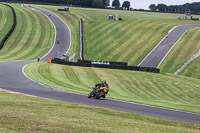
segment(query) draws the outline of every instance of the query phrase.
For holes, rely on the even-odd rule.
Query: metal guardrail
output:
[[[83,60],[84,60],[83,46],[83,21],[81,17],[80,22],[80,59]]]
[[[187,65],[199,56],[200,56],[200,50],[194,55],[185,63],[183,64],[185,65],[181,66],[182,67],[178,69],[174,74],[176,75],[180,73]]]
[[[72,58],[74,63],[74,57],[77,55],[74,53],[69,57],[69,62],[70,60],[71,62]]]

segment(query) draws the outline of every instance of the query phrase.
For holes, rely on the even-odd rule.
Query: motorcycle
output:
[[[88,98],[94,97],[95,99],[99,99],[102,98],[100,97],[105,98],[108,92],[109,88],[108,87],[104,87],[96,86],[98,87],[94,87],[93,91],[88,95]]]

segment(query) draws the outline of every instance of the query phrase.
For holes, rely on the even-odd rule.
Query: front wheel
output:
[[[91,98],[91,94],[90,95],[89,93],[88,98]]]
[[[104,94],[101,90],[100,93],[99,91],[95,97],[96,99],[100,99]]]

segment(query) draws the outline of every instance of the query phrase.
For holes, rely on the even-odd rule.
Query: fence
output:
[[[83,21],[81,17],[80,22],[80,59],[83,60],[84,60],[84,56],[83,51],[84,53],[83,44]]]
[[[112,69],[130,70],[135,71],[142,71],[147,72],[160,73],[160,69],[148,67],[144,67],[132,66],[128,66],[128,64],[124,62],[116,62],[100,61],[94,61],[82,60],[78,60],[78,62],[67,62],[61,59],[55,58],[50,61],[53,63],[67,65],[74,66],[91,67],[103,68]]]

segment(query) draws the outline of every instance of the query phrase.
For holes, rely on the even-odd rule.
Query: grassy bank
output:
[[[3,38],[4,38],[11,28],[13,24],[13,16],[11,8],[10,8],[7,6],[0,3],[0,42],[1,42]]]
[[[199,51],[200,47],[200,39],[199,41],[200,35],[200,28],[195,28],[197,29],[192,29],[185,33],[185,34],[175,46],[160,66],[161,71],[167,73],[173,73],[175,72],[188,60],[198,51]],[[197,71],[199,70],[198,63],[199,65],[198,61],[195,61],[192,66],[194,65],[196,66],[195,69],[190,67],[185,68],[185,72],[180,75],[184,75],[194,77],[198,77],[199,73]],[[194,74],[183,74],[187,71],[192,73]]]
[[[77,52],[78,55],[79,47],[79,21],[82,17],[84,21],[84,45],[85,59],[92,60],[100,60],[119,61],[123,61],[127,62],[131,65],[138,65],[146,56],[158,43],[168,32],[172,27],[176,25],[193,24],[198,24],[198,22],[186,20],[181,21],[177,19],[180,14],[155,13],[141,12],[124,11],[108,10],[92,9],[84,8],[76,8],[70,7],[70,12],[61,12],[57,11],[58,8],[62,8],[64,7],[48,6],[39,6],[41,7],[54,12],[63,18],[69,25],[72,32],[72,47],[71,51]],[[108,18],[109,15],[117,15],[123,19],[123,21],[109,21]],[[198,15],[194,17],[199,17]]]
[[[17,6],[13,6],[17,16],[17,23],[16,28],[13,33],[10,37],[6,42],[3,48],[0,52],[0,60],[34,60],[38,57],[40,56],[41,57],[45,55],[51,48],[52,47],[55,35],[55,31],[53,26],[49,20],[45,16],[38,12],[25,7]]]
[[[81,105],[63,102],[30,97],[0,92],[0,132],[7,132],[11,133],[18,132],[77,132],[127,132],[132,132],[149,133],[151,132],[156,133],[163,132],[189,133],[187,132],[194,133],[200,132],[200,128],[199,125],[191,124],[176,122],[155,118],[143,116],[101,108],[92,107]]]
[[[25,73],[34,80],[47,85],[57,88],[61,89],[80,93],[85,94],[89,94],[95,84],[102,81],[106,79],[110,87],[110,91],[108,97],[111,98],[140,103],[157,106],[187,111],[193,112],[200,113],[200,106],[199,102],[200,96],[199,97],[200,89],[200,85],[199,80],[167,74],[158,74],[138,72],[107,69],[103,69],[80,67],[75,67],[63,65],[50,64],[46,63],[37,63],[29,65],[25,68]]]
[[[181,75],[182,75],[186,76],[200,79],[200,57],[197,58],[188,65],[180,74]]]

